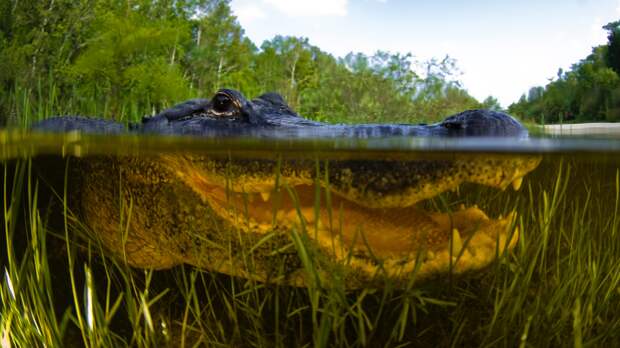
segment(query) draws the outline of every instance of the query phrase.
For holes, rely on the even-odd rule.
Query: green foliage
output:
[[[603,28],[608,31],[608,43],[607,48],[605,54],[605,61],[606,65],[612,69],[615,73],[620,73],[620,21],[617,21],[606,24]]]
[[[457,63],[449,57],[426,62],[415,60],[412,55],[379,51],[372,56],[356,53],[337,59],[309,43],[308,39],[279,35],[261,44],[260,49],[246,37],[230,8],[228,0],[120,0],[111,2],[102,0],[64,0],[26,1],[9,0],[0,4],[0,100],[0,115],[17,115],[17,123],[23,125],[32,121],[19,121],[20,116],[30,115],[37,119],[56,114],[88,114],[131,121],[191,97],[208,97],[222,87],[238,89],[251,98],[270,91],[280,92],[293,108],[306,117],[330,122],[434,122],[451,113],[482,106],[459,85]],[[488,106],[499,108],[498,104],[489,99]]]
[[[192,42],[188,42],[188,54],[184,62],[194,87],[202,94],[211,93],[224,86],[244,91],[250,88],[243,76],[252,76],[250,64],[251,58],[256,49],[249,39],[243,37],[243,30],[232,15],[227,1],[217,1],[212,1],[212,7],[207,15],[193,23],[193,34]]]
[[[496,98],[492,96],[488,96],[482,103],[482,108],[487,109],[498,111],[499,111],[503,110],[499,102]]]
[[[97,18],[97,28],[87,47],[66,70],[67,74],[81,90],[83,94],[95,100],[102,98],[111,105],[112,115],[117,115],[122,104],[135,100],[141,108],[148,108],[150,102],[157,106],[171,103],[187,95],[187,84],[180,70],[174,63],[178,42],[183,40],[185,33],[168,20],[148,21],[139,13],[132,13],[128,16],[108,11]]]
[[[545,87],[534,87],[516,103],[512,104],[509,108],[510,112],[523,118],[540,123],[580,122],[589,121],[620,121],[620,80],[618,76],[620,69],[620,39],[618,26],[619,22],[613,22],[604,26],[609,32],[607,45],[594,47],[590,55],[571,67],[571,71],[565,72],[560,68],[557,77]]]

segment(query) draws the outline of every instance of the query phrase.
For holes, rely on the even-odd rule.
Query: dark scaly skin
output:
[[[494,136],[522,137],[527,136],[527,130],[518,121],[506,114],[489,110],[470,110],[449,117],[439,123],[427,125],[390,124],[332,125],[309,120],[297,115],[284,101],[280,95],[273,93],[267,93],[251,101],[246,100],[238,91],[225,89],[220,91],[211,99],[193,99],[177,105],[154,116],[143,118],[142,122],[127,129],[120,123],[99,119],[71,116],[56,117],[39,122],[32,128],[44,131],[64,131],[77,130],[89,133],[97,133],[120,134],[125,132],[155,134],[209,136],[257,136],[280,137],[354,137],[358,138],[400,136]]]
[[[517,238],[511,238],[514,215],[492,220],[476,207],[465,208],[450,215],[426,212],[415,204],[447,190],[455,190],[462,182],[473,182],[503,189],[535,168],[541,159],[534,157],[473,157],[450,160],[368,161],[330,161],[328,169],[323,162],[318,164],[311,160],[241,159],[196,155],[163,154],[158,156],[89,157],[75,160],[71,180],[78,185],[70,203],[111,253],[136,267],[160,269],[186,263],[216,271],[264,281],[276,281],[296,285],[308,285],[311,281],[298,256],[301,232],[306,225],[309,246],[321,280],[338,271],[350,287],[365,286],[379,276],[404,282],[420,260],[419,278],[451,271],[457,273],[482,268],[494,259],[499,238],[500,251],[513,247]],[[85,132],[117,134],[127,132],[204,136],[313,137],[430,136],[524,136],[528,134],[517,121],[505,114],[481,110],[460,113],[434,125],[328,125],[301,118],[288,107],[279,95],[269,93],[249,102],[237,91],[221,90],[210,100],[199,99],[186,102],[142,121],[128,130],[114,122],[76,117],[60,117],[41,122],[34,128],[55,131],[79,130]],[[314,203],[316,182],[321,186],[321,203],[317,212]],[[344,223],[332,215],[344,211]],[[462,246],[466,238],[471,238],[466,251]],[[327,190],[331,198],[331,210],[327,206]],[[462,251],[462,260],[452,259]]]

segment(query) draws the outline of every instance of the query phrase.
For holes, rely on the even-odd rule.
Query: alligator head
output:
[[[352,138],[408,136],[451,137],[473,136],[494,137],[500,136],[521,137],[527,136],[527,129],[512,117],[504,113],[487,110],[469,110],[449,117],[441,122],[429,125],[393,124],[367,124],[349,125],[321,123],[303,118],[294,112],[279,94],[267,93],[249,101],[238,91],[223,88],[210,99],[193,99],[179,104],[156,115],[144,117],[140,123],[130,125],[129,130],[134,133],[169,135],[191,135],[204,137],[215,136],[255,136],[275,138],[301,137],[306,138],[327,137],[332,138],[345,137]],[[129,131],[121,124],[113,121],[75,116],[61,116],[42,121],[32,126],[35,130],[59,132],[71,131],[75,130],[88,133],[120,134]]]
[[[387,124],[335,125],[308,120],[298,115],[290,108],[278,93],[266,93],[249,102],[239,91],[221,89],[210,99],[193,99],[177,105],[153,117],[144,117],[138,128],[145,133],[168,134],[179,134],[205,136],[228,136],[303,137],[356,137],[427,136],[527,136],[527,131],[518,121],[506,114],[489,110],[470,110],[447,118],[439,123],[428,125]]]
[[[493,218],[476,206],[462,206],[451,212],[430,211],[422,208],[424,201],[469,182],[503,189],[520,187],[524,176],[540,163],[538,156],[455,156],[441,159],[350,159],[314,160],[306,158],[281,158],[276,155],[253,158],[208,155],[197,153],[164,153],[154,156],[96,156],[79,159],[72,174],[78,187],[71,204],[108,249],[134,267],[165,268],[184,263],[243,277],[305,286],[310,282],[308,265],[302,261],[299,241],[306,240],[312,247],[320,279],[326,279],[335,269],[342,270],[348,286],[363,286],[379,276],[406,282],[414,273],[418,279],[449,272],[461,273],[485,267],[501,253],[514,247],[519,235],[515,225],[516,212]],[[148,134],[212,136],[311,137],[434,136],[503,136],[508,141],[527,134],[525,128],[507,114],[483,110],[467,111],[431,125],[330,125],[304,119],[294,112],[278,94],[269,93],[250,101],[234,90],[221,90],[212,98],[190,100],[144,120],[131,130]],[[41,122],[35,128],[51,130],[79,129],[88,132],[124,131],[121,125],[106,121],[65,116]]]

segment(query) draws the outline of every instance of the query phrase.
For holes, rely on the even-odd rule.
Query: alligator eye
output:
[[[232,99],[227,95],[223,93],[219,93],[214,96],[212,101],[213,105],[213,109],[217,112],[222,113],[229,111],[233,103]]]

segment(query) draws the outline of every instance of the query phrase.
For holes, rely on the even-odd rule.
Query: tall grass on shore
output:
[[[152,114],[157,111],[154,105],[148,100],[137,100],[129,98],[124,99],[120,104],[113,104],[110,98],[106,94],[98,95],[96,93],[85,95],[76,90],[61,91],[50,75],[47,80],[39,79],[36,88],[27,88],[17,85],[8,93],[0,94],[0,126],[5,125],[11,128],[28,129],[33,123],[53,116],[68,115],[76,115],[105,118],[127,123],[140,121],[142,117]],[[194,95],[189,94],[187,100]]]
[[[499,192],[486,188],[466,187],[463,192],[445,194],[429,204],[448,207],[476,203],[494,216],[516,210],[521,237],[516,250],[486,270],[461,277],[448,277],[401,288],[387,282],[381,287],[346,291],[344,283],[295,288],[235,278],[190,267],[178,267],[168,271],[136,270],[106,256],[97,241],[81,237],[89,232],[64,203],[67,191],[53,193],[61,204],[55,209],[63,212],[59,229],[51,229],[54,217],[47,213],[41,194],[43,186],[33,173],[30,160],[6,162],[3,168],[3,203],[4,249],[0,295],[0,341],[4,347],[69,346],[105,347],[130,346],[148,347],[229,346],[283,347],[294,346],[497,346],[544,347],[573,345],[577,347],[611,345],[620,339],[620,191],[619,163],[549,157],[527,179],[527,184],[519,193]],[[306,242],[304,225],[291,233],[291,244],[307,269],[312,270],[312,247]]]

